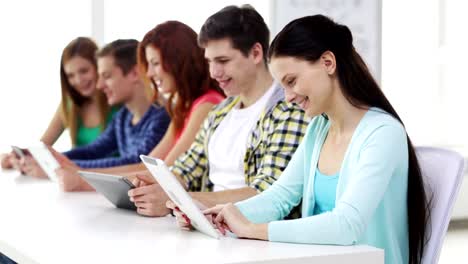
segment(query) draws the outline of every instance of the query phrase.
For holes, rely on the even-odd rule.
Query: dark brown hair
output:
[[[107,44],[96,52],[96,57],[101,58],[107,56],[111,56],[114,60],[115,65],[119,67],[124,75],[131,71],[137,64],[137,55],[138,41],[134,39],[118,39]]]
[[[270,46],[268,58],[281,57],[292,57],[312,62],[317,61],[325,51],[329,51],[335,54],[338,79],[345,97],[353,106],[361,108],[368,106],[377,107],[384,110],[403,124],[401,119],[380,88],[370,73],[366,65],[354,48],[352,34],[347,26],[341,25],[322,15],[315,15],[297,19],[289,23],[275,38]],[[422,174],[416,156],[415,150],[409,137],[407,137],[409,161],[408,168],[407,213],[408,218],[409,252],[409,264],[420,263],[424,252],[426,235],[430,210],[428,200],[425,193]]]
[[[201,28],[198,41],[200,46],[204,47],[209,40],[217,40],[227,38],[231,41],[232,47],[241,51],[244,56],[248,56],[248,55],[255,43],[259,43],[262,47],[264,60],[266,64],[267,53],[269,44],[269,30],[261,15],[250,5],[244,5],[240,7],[236,6],[227,6],[222,9],[208,18]]]

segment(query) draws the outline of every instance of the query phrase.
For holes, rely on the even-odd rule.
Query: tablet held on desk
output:
[[[199,231],[209,236],[219,239],[219,233],[207,219],[178,180],[175,175],[172,174],[166,165],[162,160],[157,159],[144,155],[140,155],[140,158],[151,173],[172,201],[190,218],[192,226]]]
[[[129,190],[136,187],[126,178],[122,176],[99,173],[94,172],[78,171],[79,175],[87,182],[96,189],[96,191],[100,193],[105,196],[108,200],[118,208],[133,210],[136,210],[136,207],[133,202],[130,201],[128,194]]]
[[[29,153],[30,152],[26,149],[18,147],[14,145],[11,145],[12,150],[15,154],[17,157],[18,158],[25,158]]]
[[[40,144],[36,146],[32,147],[28,149],[31,154],[35,160],[36,160],[39,165],[45,172],[51,180],[56,181],[58,177],[55,171],[56,169],[60,168],[60,165],[48,148],[43,142],[40,142]]]

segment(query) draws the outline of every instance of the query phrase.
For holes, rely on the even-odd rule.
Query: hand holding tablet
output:
[[[29,151],[26,149],[20,148],[16,146],[12,145],[11,146],[12,150],[15,154],[18,159],[25,158],[28,154],[29,156]]]
[[[20,166],[20,161],[24,160],[29,153],[26,149],[20,148],[16,146],[12,145],[11,146],[12,151],[10,153],[0,154],[1,165],[2,169],[16,169],[22,172],[23,173]]]
[[[57,177],[58,177],[55,171],[56,169],[60,168],[60,165],[48,148],[42,141],[38,146],[36,146],[29,148],[29,151],[33,157],[51,180],[56,181],[57,181]]]

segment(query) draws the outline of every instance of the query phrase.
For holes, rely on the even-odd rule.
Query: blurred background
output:
[[[468,90],[466,86],[464,67],[468,57],[468,36],[463,27],[468,24],[468,2],[453,0],[395,0],[391,1],[369,0],[290,0],[286,1],[264,0],[220,0],[190,1],[176,0],[166,1],[144,0],[73,0],[51,1],[16,0],[0,2],[0,66],[1,78],[0,99],[1,129],[0,146],[8,145],[13,142],[25,146],[37,140],[46,127],[60,100],[59,75],[59,65],[61,50],[70,40],[78,36],[91,36],[101,45],[119,38],[140,38],[154,26],[167,20],[178,20],[190,25],[197,33],[207,17],[227,5],[249,3],[260,12],[271,29],[272,37],[290,20],[305,15],[324,13],[349,26],[353,32],[355,44],[365,59],[390,100],[404,120],[409,134],[417,145],[431,145],[452,148],[468,156],[468,102]],[[65,134],[57,147],[65,149],[69,147]]]

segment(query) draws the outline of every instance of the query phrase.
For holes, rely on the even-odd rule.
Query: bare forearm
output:
[[[60,136],[64,130],[65,128],[61,119],[60,106],[59,106],[54,115],[46,130],[42,136],[40,140],[46,144],[47,145],[53,145]]]
[[[245,187],[243,188],[230,190],[215,192],[191,192],[190,195],[195,199],[199,201],[206,206],[210,207],[214,206],[218,204],[233,203],[247,199],[256,195],[257,191],[253,188],[249,187]]]
[[[268,240],[268,223],[262,223],[260,224],[252,224],[249,231],[247,235],[248,238],[255,239],[264,240]]]

